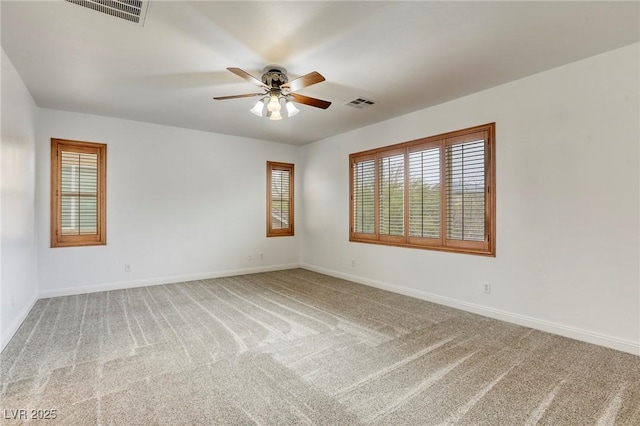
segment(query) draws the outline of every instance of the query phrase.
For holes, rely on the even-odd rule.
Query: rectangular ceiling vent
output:
[[[65,0],[68,2],[82,6],[105,14],[135,23],[140,25],[144,25],[144,23],[148,6],[148,0]]]
[[[369,107],[375,104],[375,102],[374,101],[363,98],[357,98],[345,104],[347,106],[353,107],[359,109],[363,109],[367,107]]]

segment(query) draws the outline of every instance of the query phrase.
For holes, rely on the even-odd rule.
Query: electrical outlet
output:
[[[247,259],[249,262],[253,261],[253,257],[252,255],[248,255]]]
[[[124,271],[127,272],[131,272],[131,265],[129,264],[125,264],[124,267]]]
[[[486,294],[491,294],[491,283],[487,282],[484,282],[482,285],[483,293]]]
[[[353,259],[351,261],[351,266],[354,267],[356,266],[356,261],[357,260]]]
[[[259,259],[262,260],[264,260],[264,253],[260,253],[259,255]]]

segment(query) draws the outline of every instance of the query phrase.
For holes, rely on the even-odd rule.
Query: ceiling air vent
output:
[[[144,25],[148,4],[148,0],[65,0],[68,2],[82,6],[105,14],[142,25]]]
[[[369,107],[375,104],[375,102],[374,101],[363,98],[357,98],[345,104],[347,106],[353,107],[359,109],[363,109],[367,107]]]

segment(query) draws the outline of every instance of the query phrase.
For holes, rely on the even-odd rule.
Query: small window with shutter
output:
[[[350,155],[350,241],[363,242],[495,256],[495,123],[485,125],[371,150]]]
[[[267,161],[267,237],[284,236],[294,236],[294,164],[273,162]]]
[[[51,247],[62,247],[96,245],[106,245],[106,144],[55,139],[51,139]]]

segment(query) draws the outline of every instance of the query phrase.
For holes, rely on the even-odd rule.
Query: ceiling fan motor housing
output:
[[[263,69],[262,73],[262,82],[267,85],[273,88],[278,88],[282,85],[288,82],[288,78],[286,69],[282,67],[275,65],[269,65]]]

